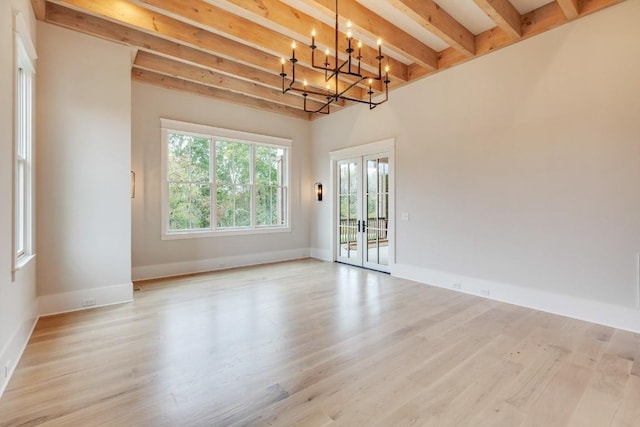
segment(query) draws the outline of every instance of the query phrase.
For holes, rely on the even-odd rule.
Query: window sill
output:
[[[253,235],[267,234],[291,232],[291,227],[283,227],[281,228],[251,229],[244,230],[240,229],[220,231],[209,231],[211,230],[203,231],[179,232],[164,234],[161,237],[162,240],[174,240],[199,238],[223,237]]]
[[[16,260],[16,263],[15,267],[13,271],[16,272],[20,270],[25,268],[36,256],[35,254],[30,254],[32,255],[27,255],[23,256]]]

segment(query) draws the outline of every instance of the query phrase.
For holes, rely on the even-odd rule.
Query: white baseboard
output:
[[[640,310],[632,308],[608,304],[550,292],[490,281],[445,272],[407,265],[396,264],[392,266],[391,275],[447,289],[466,293],[551,313],[600,324],[625,330],[640,333]],[[460,289],[454,288],[454,284],[460,285]]]
[[[305,258],[309,257],[309,248],[301,248],[288,250],[256,253],[234,256],[170,263],[144,266],[134,267],[132,270],[132,276],[133,280],[143,280],[175,276],[233,268],[254,265]]]
[[[38,320],[38,303],[37,300],[33,302],[31,312],[23,322],[19,325],[11,339],[0,353],[0,361],[8,361],[8,375],[5,375],[4,366],[0,366],[0,396],[1,398],[11,378],[26,347]]]
[[[39,303],[39,310],[40,316],[50,315],[80,310],[97,307],[129,302],[133,301],[133,284],[130,282],[122,284],[103,287],[86,289],[49,295],[42,295],[38,297]],[[89,304],[87,300],[93,300]]]
[[[326,249],[311,248],[310,251],[310,257],[321,260],[326,261],[332,261],[331,251]]]

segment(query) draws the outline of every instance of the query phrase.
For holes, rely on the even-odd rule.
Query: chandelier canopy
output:
[[[372,109],[388,100],[389,66],[385,65],[385,74],[382,73],[382,62],[385,57],[382,53],[382,39],[377,40],[377,75],[369,75],[361,68],[362,58],[362,41],[354,42],[350,20],[347,24],[346,36],[347,46],[344,50],[347,56],[345,60],[341,60],[339,56],[339,42],[340,34],[339,25],[338,0],[336,0],[335,13],[335,36],[334,57],[331,57],[329,48],[325,49],[324,62],[320,65],[316,64],[316,30],[312,29],[311,56],[311,67],[324,72],[325,90],[318,90],[309,87],[308,81],[304,79],[301,86],[296,79],[296,65],[298,61],[296,57],[296,41],[291,42],[292,55],[289,61],[291,65],[291,77],[287,86],[287,74],[285,70],[285,59],[281,58],[282,93],[293,92],[301,93],[304,101],[303,107],[305,112],[325,114],[330,114],[330,105],[342,100],[367,104]],[[324,100],[318,108],[308,108],[307,99],[310,94]],[[384,99],[374,100],[374,82],[382,82]],[[355,93],[361,88],[365,90],[365,96],[359,96]]]

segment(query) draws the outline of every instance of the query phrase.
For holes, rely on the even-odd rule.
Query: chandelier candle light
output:
[[[296,80],[296,41],[291,42],[292,55],[289,61],[291,65],[291,79],[288,85],[286,84],[285,59],[281,59],[282,92],[286,93],[290,91],[302,93],[304,101],[304,111],[312,113],[329,114],[331,104],[338,101],[343,100],[367,104],[370,110],[388,100],[388,86],[390,82],[388,77],[389,65],[385,65],[385,75],[382,74],[382,39],[377,40],[378,53],[376,57],[378,68],[378,75],[367,75],[363,73],[361,68],[362,54],[362,41],[357,41],[357,56],[353,44],[353,34],[351,28],[351,21],[347,22],[347,31],[346,35],[347,45],[345,52],[349,57],[340,64],[339,51],[339,25],[338,0],[336,0],[335,15],[335,50],[334,67],[331,67],[329,47],[325,51],[325,57],[323,65],[317,65],[315,54],[317,47],[315,43],[316,31],[312,29],[311,54],[311,62],[312,68],[324,71],[326,87],[325,91],[309,89],[307,79],[303,80],[302,88]],[[325,98],[326,102],[317,109],[307,109],[307,98],[310,94]],[[384,100],[373,101],[373,81],[381,81],[384,85]],[[366,81],[367,96],[363,99],[351,94],[353,89]],[[339,80],[342,75],[350,77],[349,81],[344,83],[345,87],[340,90]],[[332,79],[334,90],[330,88]]]

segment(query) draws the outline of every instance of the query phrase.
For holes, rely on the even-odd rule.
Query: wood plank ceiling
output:
[[[316,43],[321,51],[334,44],[335,0],[31,0],[38,20],[131,46],[133,54],[132,80],[188,92],[305,119],[318,117],[302,111],[303,100],[300,94],[282,94],[282,81],[279,75],[281,58],[291,57],[291,41],[296,40],[297,74],[307,79],[311,87],[324,90],[324,73],[311,69],[311,29],[317,30]],[[354,38],[362,41],[363,68],[377,71],[377,37],[383,40],[384,63],[388,64],[391,90],[536,35],[623,1],[618,0],[340,0],[339,9],[342,27],[349,19],[353,26]],[[309,96],[309,108],[317,107],[325,100],[321,97]],[[357,97],[366,97],[368,87],[355,87]],[[330,110],[335,111],[352,104],[340,102]],[[383,89],[379,84],[373,88],[377,94]]]

